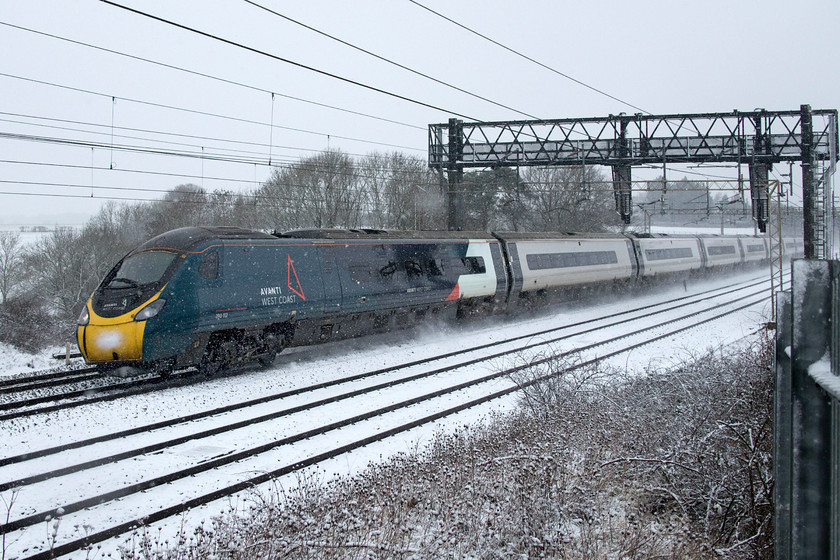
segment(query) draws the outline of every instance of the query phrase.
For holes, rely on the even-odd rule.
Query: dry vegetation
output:
[[[135,534],[125,558],[293,558],[423,559],[430,558],[585,558],[589,559],[680,558],[772,558],[771,383],[769,341],[736,355],[705,355],[678,371],[654,372],[633,379],[599,368],[582,368],[525,390],[521,411],[437,437],[432,445],[418,453],[400,455],[382,464],[373,464],[360,476],[325,482],[305,477],[296,489],[255,496],[248,514],[215,519],[211,528],[184,537],[177,547],[168,548],[148,535]],[[520,381],[568,368],[568,362],[533,368]]]

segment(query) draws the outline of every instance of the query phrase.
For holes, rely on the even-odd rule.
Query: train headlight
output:
[[[86,305],[80,314],[77,321],[78,326],[85,326],[89,323],[90,315]]]
[[[166,301],[165,299],[160,298],[148,304],[135,315],[134,321],[143,321],[151,318],[155,316],[164,308]]]

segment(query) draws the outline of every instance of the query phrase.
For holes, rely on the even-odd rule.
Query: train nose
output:
[[[97,363],[115,361],[129,361],[142,359],[142,341],[145,322],[138,322],[126,316],[109,319],[101,318],[92,313],[87,324],[79,326],[77,333],[80,349],[88,363]]]

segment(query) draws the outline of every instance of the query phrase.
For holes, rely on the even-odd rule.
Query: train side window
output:
[[[198,274],[206,280],[214,280],[218,278],[219,272],[219,255],[218,251],[212,251],[204,256],[201,261],[198,268]]]
[[[396,271],[398,266],[396,262],[390,262],[379,270],[380,274],[383,278],[390,278]]]
[[[483,257],[465,257],[461,259],[461,260],[467,270],[467,274],[482,274],[486,273],[486,270]]]
[[[420,276],[424,273],[422,267],[419,262],[413,259],[407,259],[404,263],[406,273],[408,277],[413,277]]]
[[[428,276],[442,276],[444,271],[443,260],[441,259],[429,259],[426,264],[426,270]]]
[[[735,254],[736,252],[734,245],[724,245],[720,246],[707,246],[709,256],[718,256],[731,254]]]

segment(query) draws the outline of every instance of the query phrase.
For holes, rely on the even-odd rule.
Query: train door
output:
[[[504,246],[508,264],[507,270],[510,272],[508,295],[508,303],[518,301],[519,296],[522,289],[523,281],[523,274],[516,242],[512,243],[506,242]]]

